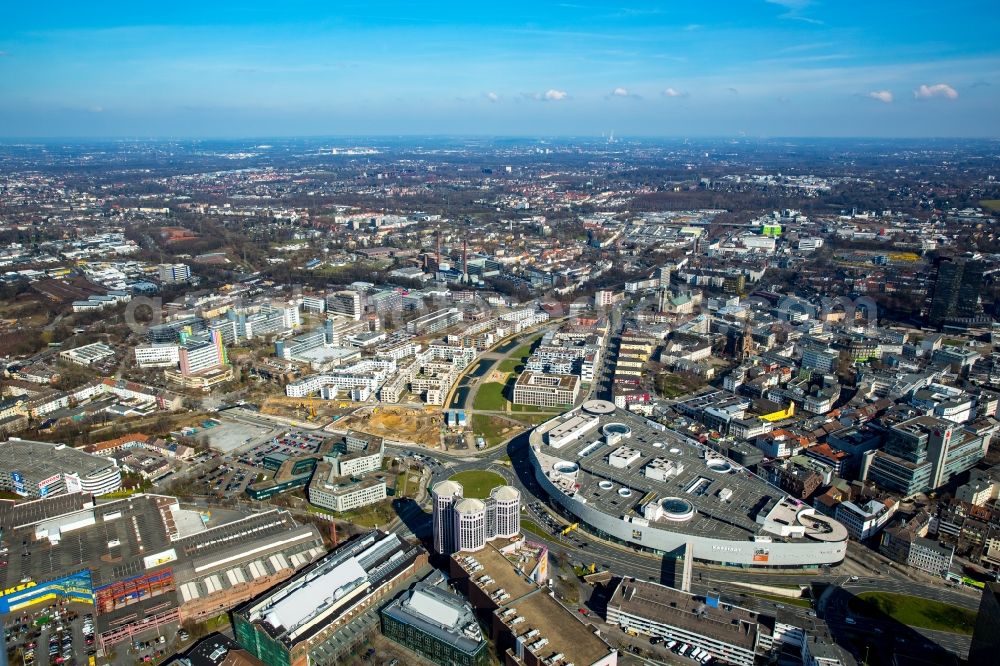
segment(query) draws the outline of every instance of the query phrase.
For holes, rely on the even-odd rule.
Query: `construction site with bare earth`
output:
[[[430,407],[423,409],[395,406],[378,406],[359,409],[337,424],[339,428],[347,428],[382,437],[388,440],[410,443],[433,449],[441,449],[441,437],[442,414],[439,408]]]

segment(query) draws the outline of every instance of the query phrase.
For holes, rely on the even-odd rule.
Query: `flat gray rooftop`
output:
[[[0,467],[9,471],[18,471],[22,474],[43,478],[59,472],[71,472],[86,476],[113,465],[108,459],[60,444],[17,439],[13,438],[0,444]]]
[[[745,540],[761,531],[755,518],[764,506],[786,496],[782,491],[747,471],[740,465],[673,431],[656,429],[643,418],[617,408],[613,413],[598,415],[599,425],[559,448],[548,446],[546,438],[540,448],[539,460],[550,465],[560,460],[579,465],[573,497],[602,512],[620,518],[626,515],[643,516],[643,506],[649,502],[678,498],[695,510],[693,516],[686,520],[654,520],[650,524],[676,532],[715,538]],[[673,467],[675,473],[662,480],[647,476],[644,469],[657,459],[659,464]],[[628,433],[613,444],[606,443],[605,427],[614,424],[626,425]],[[623,467],[610,465],[609,456],[625,446],[634,459]]]
[[[759,623],[763,618],[753,611],[728,604],[721,604],[717,607],[710,607],[704,599],[665,586],[634,579],[625,579],[617,587],[608,602],[608,607],[633,615],[646,618],[749,650],[755,650]]]
[[[15,526],[3,521],[3,544],[8,547],[8,566],[0,568],[0,586],[11,587],[25,577],[40,582],[57,578],[84,569],[91,569],[94,588],[145,571],[142,556],[170,548],[170,541],[154,496],[145,496],[101,504],[89,510],[69,499],[78,495],[41,500],[27,505],[28,509],[11,511],[10,516],[31,513],[31,522],[42,522],[73,511],[93,511],[96,524],[64,533],[56,544],[46,539],[35,540],[35,527],[21,515]],[[107,518],[119,512],[121,517]],[[117,540],[118,546],[108,546]]]

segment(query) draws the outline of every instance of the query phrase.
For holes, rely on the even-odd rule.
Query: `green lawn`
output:
[[[367,528],[386,525],[395,518],[396,514],[389,499],[376,504],[350,511],[338,512],[313,505],[309,505],[308,510],[313,513],[329,515],[348,522]]]
[[[208,619],[205,623],[208,629],[209,633],[215,632],[230,624],[229,616],[228,613],[221,613],[221,614]]]
[[[524,370],[523,360],[519,358],[509,358],[500,362],[497,367],[497,371],[505,373],[519,373]]]
[[[532,352],[537,343],[541,340],[542,336],[538,335],[525,344],[518,347],[510,354],[509,359],[520,359],[525,362]]]
[[[407,474],[405,471],[397,475],[396,482],[394,488],[394,497],[400,497],[406,494],[407,487]]]
[[[520,431],[520,429],[512,423],[500,418],[494,416],[483,414],[472,414],[472,430],[476,436],[481,436],[485,439],[487,447],[493,447]]]
[[[503,395],[504,385],[498,382],[488,382],[480,386],[475,398],[473,406],[474,410],[503,411],[509,403]]]
[[[1000,212],[1000,200],[993,199],[991,200],[980,200],[979,205],[983,208],[987,209],[994,212]]]
[[[519,410],[511,413],[508,417],[521,422],[533,426],[538,425],[547,421],[561,412],[520,412]],[[522,406],[514,406],[513,409]]]
[[[887,616],[905,625],[934,630],[971,635],[974,626],[977,613],[963,608],[940,602],[907,595],[879,592],[863,592],[849,602],[849,609],[856,615],[873,618]]]
[[[482,470],[471,470],[460,472],[451,477],[450,480],[458,482],[463,486],[464,492],[464,497],[468,497],[480,499],[487,497],[492,489],[497,486],[506,485],[506,481],[503,477],[496,473]]]

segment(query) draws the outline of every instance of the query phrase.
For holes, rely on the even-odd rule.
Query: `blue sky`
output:
[[[178,137],[385,134],[592,135],[613,130],[620,136],[1000,136],[1000,5],[996,1],[798,0],[679,1],[610,3],[579,0],[563,2],[309,2],[196,2],[148,3],[132,2],[9,2],[0,21],[0,136],[82,136]]]

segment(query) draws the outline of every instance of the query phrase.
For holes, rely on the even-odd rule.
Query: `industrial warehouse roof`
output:
[[[17,471],[23,475],[43,478],[59,473],[76,473],[86,476],[107,468],[114,464],[106,458],[94,455],[65,445],[12,438],[0,444],[0,469],[6,472]]]
[[[5,532],[36,523],[42,520],[79,510],[93,505],[92,497],[83,493],[76,493],[56,496],[46,499],[16,503],[12,500],[0,500],[0,526]]]
[[[348,607],[353,606],[360,598],[349,596],[358,590],[375,590],[412,564],[421,552],[419,548],[409,544],[396,535],[374,530],[346,543],[329,555],[261,596],[245,604],[235,611],[250,622],[257,624],[271,637],[289,646],[294,645],[313,636],[341,619]],[[339,602],[347,597],[354,600],[345,606]]]
[[[9,549],[7,566],[0,568],[0,587],[9,587],[26,578],[39,582],[58,578],[83,569],[90,569],[94,587],[130,576],[145,573],[142,557],[170,548],[170,541],[160,508],[175,499],[152,495],[143,495],[93,506],[88,495],[77,494],[75,498],[86,498],[87,502],[74,501],[74,496],[62,496],[30,502],[0,517],[0,526],[3,530],[3,545]],[[49,538],[35,538],[38,527],[44,527],[50,537],[57,536],[55,543]],[[62,533],[60,524],[71,525],[76,528]],[[6,518],[18,518],[16,525],[7,523]]]
[[[175,511],[179,509],[176,498],[159,495],[139,495],[94,505],[90,495],[81,494],[63,495],[16,505],[0,503],[0,523],[8,564],[0,569],[0,589],[15,585],[26,578],[39,583],[86,569],[90,570],[94,588],[169,565],[182,580],[230,562],[235,566],[257,555],[268,554],[274,550],[275,542],[287,543],[299,549],[313,547],[322,543],[314,527],[298,525],[286,511],[273,510],[255,514],[184,537],[175,528]]]

